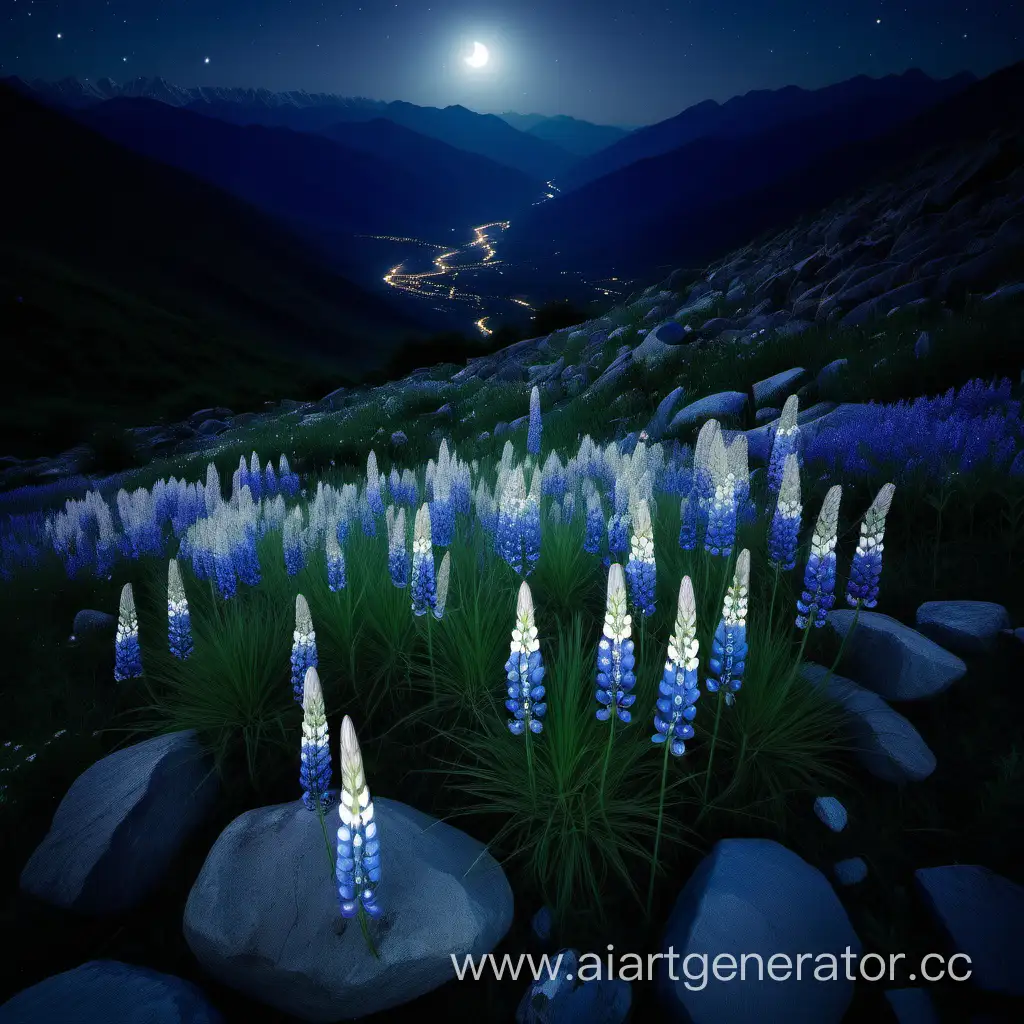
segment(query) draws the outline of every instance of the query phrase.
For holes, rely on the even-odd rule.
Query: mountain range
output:
[[[518,130],[555,144],[577,157],[587,157],[614,144],[629,134],[628,130],[614,126],[595,124],[565,115],[520,114],[513,112],[501,113],[500,117]]]
[[[159,77],[140,77],[119,85],[106,77],[91,82],[70,78],[54,83],[36,80],[29,83],[14,77],[3,80],[9,85],[45,103],[67,109],[86,109],[114,99],[148,99],[236,124],[286,128],[304,132],[316,132],[343,122],[365,122],[382,118],[465,151],[486,157],[542,181],[564,172],[576,159],[571,153],[546,139],[517,130],[497,115],[476,113],[456,104],[443,108],[425,107],[401,101],[389,102],[301,91],[273,92],[263,89],[194,87],[179,87]]]

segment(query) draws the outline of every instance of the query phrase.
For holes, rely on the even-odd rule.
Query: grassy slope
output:
[[[5,89],[0,91],[0,119],[12,152],[10,194],[18,199],[7,208],[0,252],[0,333],[14,361],[0,412],[0,431],[11,454],[46,452],[81,439],[83,425],[103,420],[130,424],[183,415],[204,404],[251,405],[261,399],[336,384],[342,374],[382,363],[402,339],[418,332],[418,325],[377,298],[321,268],[315,254],[272,221],[207,185],[133,155],[55,113]]]

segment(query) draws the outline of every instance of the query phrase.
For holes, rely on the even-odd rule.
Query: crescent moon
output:
[[[471,67],[476,68],[480,68],[486,65],[489,59],[489,52],[486,46],[475,40],[473,46],[473,53],[465,58],[465,62]]]

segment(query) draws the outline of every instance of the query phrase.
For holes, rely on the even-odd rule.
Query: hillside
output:
[[[524,259],[538,253],[558,251],[560,266],[595,274],[637,274],[670,263],[692,263],[709,258],[838,197],[888,168],[896,168],[923,150],[968,142],[999,126],[1019,124],[1024,65],[1016,65],[975,84],[922,112],[920,97],[864,101],[746,139],[702,138],[668,154],[643,160],[570,193],[514,221],[508,236],[510,258]]]
[[[0,335],[4,336],[8,374],[0,426],[10,454],[32,453],[81,439],[83,430],[103,419],[132,422],[185,414],[203,404],[257,403],[322,373],[323,362],[354,371],[380,363],[407,335],[419,333],[419,323],[323,267],[318,254],[253,208],[198,180],[129,152],[63,116],[5,88],[0,88],[0,116],[5,140],[19,158],[9,164],[8,188],[19,200],[8,207],[0,251]]]
[[[628,134],[626,130],[613,126],[596,124],[565,115],[550,116],[535,114],[520,114],[506,111],[499,116],[518,130],[550,142],[579,157],[588,157],[616,143]]]
[[[863,75],[815,90],[791,86],[776,90],[758,90],[734,97],[723,103],[707,100],[689,107],[674,117],[636,130],[568,171],[560,182],[564,192],[579,187],[641,160],[669,153],[699,139],[710,137],[726,140],[740,140],[763,134],[786,124],[837,113],[843,108],[865,102],[927,105],[960,91],[975,81],[972,75],[963,73],[946,80],[935,81],[916,68],[899,75],[890,75],[876,79]]]

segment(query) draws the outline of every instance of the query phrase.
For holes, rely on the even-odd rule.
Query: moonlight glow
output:
[[[465,58],[466,64],[473,68],[482,68],[488,63],[490,56],[488,48],[478,41],[474,41],[473,46],[473,53]]]

